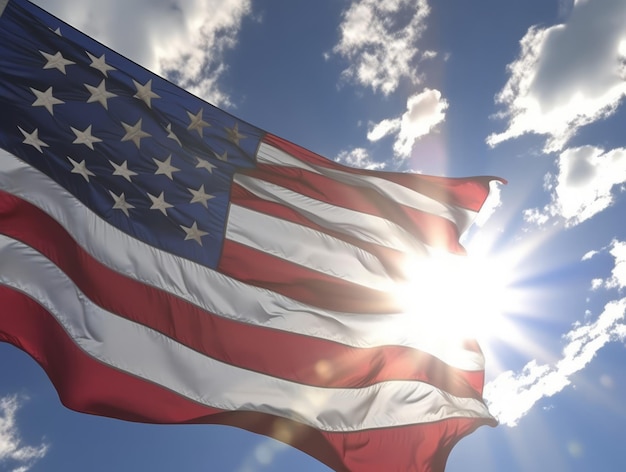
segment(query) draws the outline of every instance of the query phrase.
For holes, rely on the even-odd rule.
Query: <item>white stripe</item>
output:
[[[86,252],[106,266],[117,272],[173,294],[219,316],[251,324],[325,339],[356,347],[374,347],[388,345],[400,345],[422,350],[457,368],[478,371],[484,369],[484,357],[479,353],[465,350],[450,338],[434,336],[425,317],[417,319],[409,314],[383,315],[362,315],[333,312],[298,302],[273,292],[248,285],[185,259],[177,257],[136,240],[102,220],[64,189],[42,173],[7,152],[0,150],[0,188],[37,206],[57,221]]]
[[[197,402],[213,407],[226,410],[258,411],[296,420],[322,430],[336,432],[388,427],[430,422],[459,417],[469,418],[490,417],[484,403],[474,399],[455,397],[428,384],[416,381],[390,381],[359,389],[312,387],[235,367],[204,356],[150,329],[104,310],[90,301],[57,266],[38,252],[20,242],[0,235],[0,283],[14,288],[33,298],[55,317],[69,335],[88,355],[118,369],[161,385]]]
[[[0,18],[4,12],[5,9],[8,3],[8,0],[0,0]]]
[[[377,290],[392,290],[395,284],[386,274],[384,267],[376,257],[360,248],[321,232],[301,225],[232,204],[230,211],[225,237],[229,239],[296,264],[307,267],[324,274]]]
[[[326,203],[303,195],[275,184],[241,174],[235,174],[234,181],[241,186],[258,197],[267,201],[278,203],[295,210],[320,226],[338,231],[361,240],[412,254],[424,254],[428,252],[424,244],[401,227],[387,219]]]
[[[261,143],[257,156],[257,162],[264,164],[269,164],[302,169],[331,178],[335,180],[355,186],[373,189],[385,197],[412,208],[445,218],[454,223],[459,229],[460,234],[466,230],[476,216],[477,212],[442,203],[425,195],[393,182],[379,177],[362,175],[310,164],[295,158],[289,154],[266,143]]]

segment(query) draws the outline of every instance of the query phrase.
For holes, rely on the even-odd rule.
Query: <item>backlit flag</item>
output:
[[[65,405],[78,411],[128,420],[157,423],[213,423],[235,426],[277,438],[304,451],[336,470],[367,471],[442,471],[453,444],[482,424],[496,424],[482,401],[484,358],[475,343],[438,343],[428,331],[411,329],[415,317],[428,317],[428,313],[406,313],[393,295],[395,287],[403,282],[406,262],[440,250],[462,255],[459,238],[487,197],[490,177],[452,179],[351,169],[333,162],[250,125],[184,91],[80,33],[25,0],[0,1],[0,215],[0,338],[26,351],[46,370]]]

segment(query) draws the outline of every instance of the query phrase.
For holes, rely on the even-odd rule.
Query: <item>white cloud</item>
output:
[[[397,118],[393,119],[385,119],[376,124],[374,124],[368,132],[367,137],[370,141],[377,141],[390,134],[399,131],[401,124],[401,118]]]
[[[487,139],[489,145],[494,146],[503,141],[529,133],[548,135],[544,151],[552,152],[561,150],[580,127],[610,115],[615,111],[626,92],[626,5],[622,0],[588,0],[575,2],[567,22],[547,28],[531,27],[521,41],[521,53],[518,59],[508,66],[510,78],[495,100],[506,108],[500,116],[508,118],[508,128],[503,132],[490,135]]]
[[[281,442],[271,439],[267,439],[263,442],[257,445],[252,454],[245,456],[244,459],[237,470],[237,472],[252,472],[267,468],[272,465],[278,455],[280,455],[288,447],[287,443],[289,438],[289,433],[285,432],[285,438],[286,442]]]
[[[375,141],[392,134],[397,134],[393,148],[396,156],[405,158],[410,156],[412,148],[416,140],[427,134],[437,125],[445,119],[445,112],[448,107],[448,103],[442,96],[440,91],[426,88],[423,92],[410,96],[407,101],[407,110],[400,118],[385,119],[370,128],[367,137],[370,141]]]
[[[362,85],[387,95],[397,89],[400,78],[407,78],[418,84],[420,77],[415,71],[416,62],[419,58],[419,51],[416,44],[426,28],[425,20],[430,10],[426,0],[355,0],[343,14],[342,22],[340,26],[341,36],[339,43],[333,48],[333,52],[346,58],[352,63],[343,73],[344,78],[351,79]],[[433,51],[425,51],[425,58],[433,58]]]
[[[600,278],[593,278],[591,282],[591,290],[594,291],[598,290],[600,288],[604,285],[604,280]]]
[[[523,212],[523,217],[526,222],[534,225],[541,226],[545,224],[550,220],[549,211],[548,212],[549,207],[547,205],[543,212],[539,209],[535,208],[531,209],[525,209]]]
[[[193,93],[218,105],[230,103],[228,96],[218,88],[218,81],[226,68],[223,61],[224,52],[235,46],[242,19],[251,11],[251,0],[135,0],[131,2],[123,0],[111,0],[104,2],[97,0],[85,0],[79,3],[67,0],[37,0],[39,4],[82,31],[92,36],[118,52],[151,70],[172,80]]]
[[[542,209],[535,208],[524,211],[524,217],[527,222],[541,225],[557,217],[564,219],[568,226],[573,226],[587,220],[610,206],[614,200],[614,187],[626,182],[626,148],[620,148],[605,152],[602,148],[590,146],[568,149],[561,153],[557,162],[558,174],[550,176],[555,183],[551,188],[551,201]]]
[[[586,253],[585,253],[581,259],[581,261],[584,261],[592,259],[593,257],[599,253],[599,251],[595,250],[591,250]]]
[[[349,151],[341,151],[335,159],[336,162],[356,168],[375,170],[385,169],[386,163],[373,161],[366,149],[362,148],[355,148]]]
[[[14,463],[19,463],[12,470],[21,472],[29,470],[32,465],[45,456],[49,448],[47,444],[43,443],[38,446],[32,446],[24,445],[21,439],[16,422],[16,414],[21,405],[23,400],[13,394],[12,396],[0,397],[0,465],[14,465]]]
[[[567,343],[562,352],[563,356],[555,365],[540,365],[534,360],[529,362],[519,374],[509,371],[503,373],[485,386],[484,395],[492,414],[497,417],[502,424],[513,426],[540,400],[555,395],[571,383],[570,377],[588,365],[599,349],[611,341],[624,340],[626,326],[623,322],[626,311],[626,298],[610,302],[606,305],[603,312],[596,321],[580,325],[574,328],[563,337]]]
[[[606,280],[604,284],[606,288],[616,288],[621,289],[626,288],[626,242],[614,241],[611,244],[610,253],[615,259],[615,264],[610,277]]]

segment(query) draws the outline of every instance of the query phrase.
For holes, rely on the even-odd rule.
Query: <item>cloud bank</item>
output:
[[[584,323],[577,323],[562,337],[566,343],[560,360],[553,365],[540,365],[534,360],[530,362],[518,374],[511,371],[504,372],[485,386],[484,395],[492,414],[498,418],[501,423],[512,427],[518,424],[519,420],[528,413],[533,406],[542,399],[553,396],[571,384],[571,376],[589,364],[599,350],[609,342],[626,341],[626,297],[606,303],[603,311],[595,320],[591,319]],[[626,286],[626,242],[615,241],[611,244],[610,253],[615,259],[615,264],[611,274],[606,280],[601,281],[601,285],[608,289],[623,290]],[[588,252],[583,259],[587,260],[594,255]]]
[[[0,397],[0,466],[9,467],[8,469],[3,468],[3,470],[11,470],[15,472],[24,472],[30,469],[36,462],[44,457],[47,453],[49,448],[48,444],[43,443],[37,446],[29,446],[22,443],[16,421],[16,414],[23,402],[20,397],[13,395],[11,396]]]
[[[448,107],[448,103],[438,90],[426,88],[423,92],[410,96],[407,101],[407,110],[401,117],[382,120],[378,123],[371,125],[367,138],[371,141],[377,141],[389,135],[396,135],[393,147],[395,155],[402,158],[410,157],[413,146],[416,140],[427,134],[437,125],[445,119],[445,113]]]
[[[621,0],[577,0],[574,5],[567,22],[547,28],[531,27],[520,42],[521,50],[520,56],[508,66],[509,78],[505,86],[496,97],[496,101],[505,108],[500,117],[508,119],[507,129],[500,133],[494,133],[487,138],[487,143],[491,146],[527,133],[547,135],[544,152],[560,151],[580,127],[613,114],[626,93],[626,3]]]
[[[365,148],[355,148],[349,151],[345,150],[340,152],[338,156],[334,160],[340,163],[351,167],[368,169],[373,170],[380,170],[386,168],[386,162],[378,162],[373,160]]]
[[[425,20],[430,11],[426,0],[359,0],[353,2],[343,14],[340,30],[341,37],[333,52],[349,60],[351,64],[342,72],[344,78],[387,95],[396,90],[401,78],[407,78],[417,84],[421,78],[415,71],[416,62],[421,58],[416,44],[426,28]],[[433,51],[424,51],[424,57],[429,59],[433,56]]]
[[[595,251],[587,253],[583,259],[584,260],[590,259],[600,252],[608,250],[615,260],[614,268],[612,269],[611,276],[606,279],[592,279],[592,290],[596,290],[601,288],[610,289],[620,289],[626,287],[626,242],[622,242],[615,240],[613,240],[607,249],[605,248],[601,251]]]
[[[542,208],[528,209],[524,211],[524,217],[527,222],[542,225],[557,218],[565,221],[566,225],[571,227],[589,219],[600,212],[606,209],[614,202],[616,193],[626,181],[626,148],[619,148],[606,152],[600,148],[592,146],[585,146],[577,148],[569,149],[561,153],[557,161],[558,170],[556,174],[548,173],[546,181],[546,190],[550,191],[550,202]]]

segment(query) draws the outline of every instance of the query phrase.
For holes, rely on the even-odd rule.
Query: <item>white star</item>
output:
[[[168,132],[168,136],[167,137],[172,139],[176,141],[178,144],[182,146],[182,145],[179,139],[174,133],[171,128],[171,124],[172,123],[168,124],[166,128]]]
[[[166,217],[167,215],[166,209],[174,207],[170,204],[164,200],[164,192],[160,192],[162,193],[157,197],[154,196],[149,193],[147,194],[153,203],[150,209],[157,210],[161,211]]]
[[[188,188],[188,190],[193,196],[189,203],[200,203],[207,208],[208,208],[207,200],[214,198],[216,198],[212,195],[206,194],[204,189],[204,185],[201,185],[199,189],[195,190]]]
[[[88,183],[89,181],[89,176],[95,176],[95,174],[90,171],[86,168],[86,163],[83,159],[80,163],[67,156],[67,158],[71,163],[73,167],[71,173],[79,174],[83,176]]]
[[[53,115],[53,105],[65,103],[61,100],[56,98],[52,95],[52,87],[50,87],[44,92],[35,89],[31,87],[30,89],[37,98],[32,104],[32,106],[44,106],[48,110],[51,115]]]
[[[173,180],[173,172],[179,171],[179,169],[171,165],[171,155],[163,161],[160,161],[154,158],[153,160],[157,166],[157,170],[155,172],[155,176],[160,174],[165,175],[171,179],[169,180]]]
[[[118,209],[124,212],[127,217],[129,217],[129,209],[135,208],[131,203],[126,202],[125,195],[123,192],[118,196],[110,190],[109,192],[115,201],[115,202],[112,208],[114,209]]]
[[[60,27],[55,28],[57,29],[52,30],[52,28],[50,28],[51,30],[59,36],[62,36],[61,32]]]
[[[66,74],[65,68],[67,65],[76,64],[72,61],[68,60],[64,58],[60,52],[53,55],[46,53],[40,50],[39,52],[43,55],[47,62],[42,68],[47,69],[56,68],[64,74]]]
[[[23,143],[30,145],[34,147],[41,153],[43,153],[42,147],[49,147],[49,145],[45,143],[38,138],[38,130],[36,127],[32,133],[28,133],[20,127],[18,125],[18,129],[20,130],[24,137]]]
[[[206,169],[209,173],[212,173],[212,170],[217,166],[215,166],[208,161],[202,159],[198,157],[195,158],[199,161],[198,162],[195,168],[202,168]]]
[[[91,132],[92,125],[90,125],[83,131],[81,131],[72,127],[70,127],[76,136],[76,139],[72,142],[75,144],[84,144],[90,148],[90,149],[94,150],[93,143],[102,142],[102,140],[92,135]]]
[[[133,81],[137,91],[137,93],[133,96],[143,101],[147,104],[150,109],[151,107],[151,98],[160,98],[160,96],[151,90],[152,82],[151,78],[146,84],[142,85],[134,80]]]
[[[215,152],[213,152],[216,157],[220,160],[224,162],[227,162],[228,156],[226,151],[224,151],[222,155],[220,155]]]
[[[240,133],[238,129],[238,123],[235,123],[233,127],[234,128],[225,128],[226,131],[228,136],[228,139],[236,145],[238,146],[240,140],[246,138],[247,136]]]
[[[103,79],[97,87],[92,86],[88,84],[84,84],[84,85],[90,93],[91,95],[87,102],[87,103],[98,102],[106,109],[108,109],[107,99],[117,96],[116,94],[107,91],[105,87],[105,80]]]
[[[152,137],[149,133],[145,132],[141,129],[142,119],[140,118],[136,124],[132,126],[123,122],[122,121],[122,125],[126,131],[125,136],[120,141],[127,141],[132,140],[138,149],[140,146],[140,139],[147,137]]]
[[[131,182],[131,177],[139,174],[127,168],[127,161],[123,161],[121,165],[119,165],[109,159],[109,162],[112,166],[114,168],[113,175],[117,175],[122,177]]]
[[[201,230],[197,228],[197,224],[195,220],[191,227],[186,227],[180,224],[180,226],[186,233],[185,240],[191,240],[191,239],[195,240],[198,244],[202,246],[201,236],[202,237],[208,234],[208,233]]]
[[[90,67],[92,67],[102,72],[105,77],[108,77],[108,70],[116,70],[115,68],[109,65],[105,61],[105,54],[103,54],[98,58],[94,56],[87,51],[85,51],[89,57],[91,61]]]
[[[211,125],[204,121],[202,117],[203,113],[202,107],[195,115],[188,111],[187,112],[190,119],[190,123],[187,129],[190,130],[194,130],[194,129],[198,132],[201,137],[203,136],[203,128]]]

